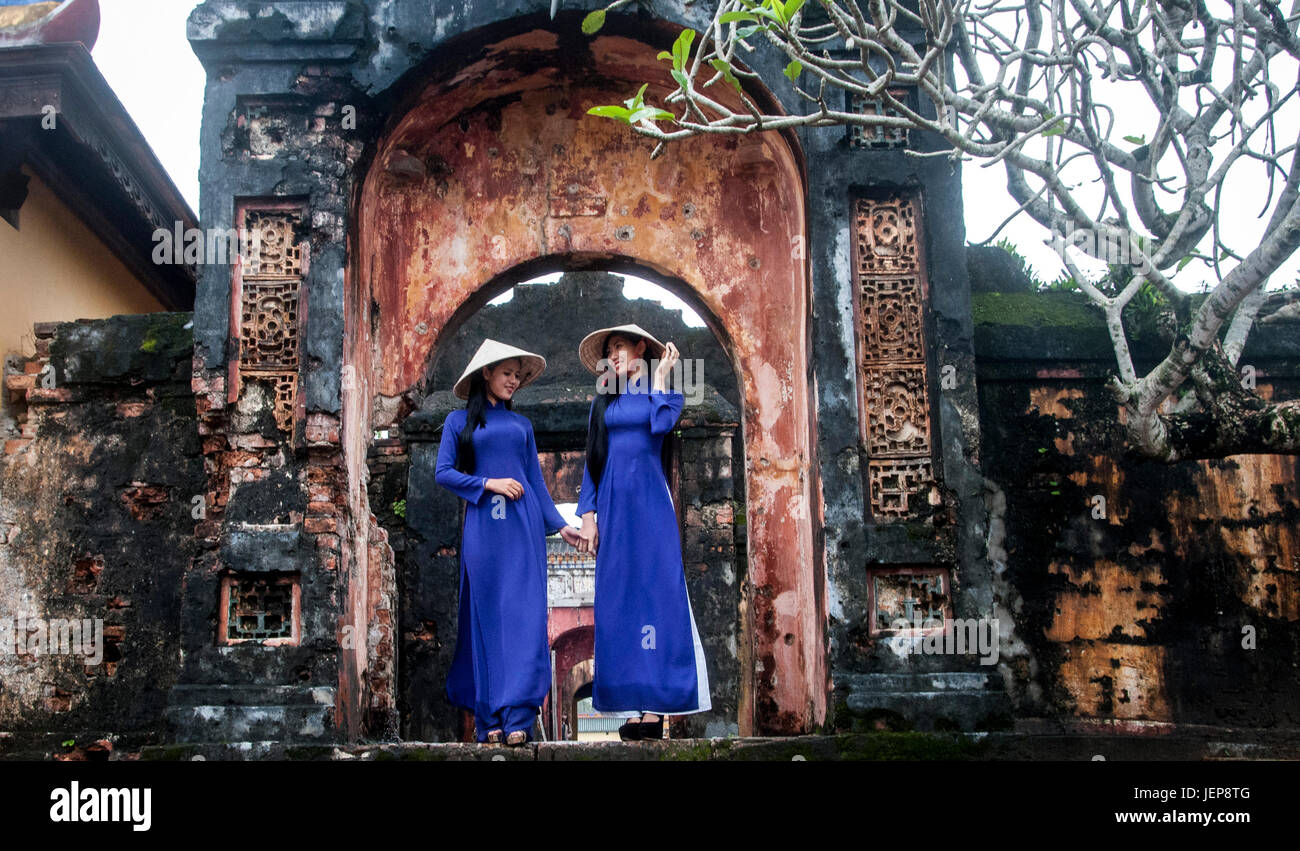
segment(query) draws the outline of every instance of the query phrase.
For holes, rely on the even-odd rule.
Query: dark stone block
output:
[[[259,529],[235,526],[227,529],[221,547],[221,560],[225,565],[242,572],[293,572],[299,570],[307,553],[304,547],[308,543],[302,540],[299,528],[277,529]]]

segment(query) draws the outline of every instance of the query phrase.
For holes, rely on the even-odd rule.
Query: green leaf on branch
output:
[[[618,120],[631,126],[647,120],[654,121],[662,120],[667,121],[675,120],[675,116],[670,112],[656,107],[645,106],[635,109],[630,109],[614,105],[592,107],[587,110],[588,114]]]
[[[593,35],[601,29],[605,23],[606,15],[605,10],[596,10],[584,17],[581,26],[582,32],[587,35]]]
[[[630,110],[635,110],[644,105],[644,93],[649,84],[647,83],[642,85],[635,95],[631,98],[624,101],[625,106]]]
[[[1195,258],[1191,255],[1189,255],[1181,259],[1177,267],[1177,271],[1180,272]]]
[[[726,13],[719,18],[720,23],[729,23],[739,21],[744,21],[757,22],[758,18],[753,13],[749,12],[737,11],[739,12],[730,12]]]
[[[685,29],[678,37],[673,46],[673,60],[675,70],[683,70],[690,53],[691,46],[696,34],[694,30]]]
[[[1065,131],[1065,126],[1063,120],[1057,119],[1054,123],[1045,129],[1042,133],[1043,136],[1054,136],[1063,134]]]
[[[1122,138],[1126,141],[1139,146],[1146,144],[1145,135],[1137,136],[1127,135]]]
[[[782,73],[793,82],[797,81],[799,76],[802,71],[802,64],[797,60],[792,60],[786,67]]]
[[[630,117],[633,113],[633,111],[624,107],[613,105],[591,107],[587,112],[592,115],[620,120],[626,123],[630,123]]]
[[[631,118],[631,123],[636,123],[648,119],[654,121],[675,121],[676,117],[671,112],[655,107],[649,107],[649,106],[635,112]]]
[[[643,84],[634,96],[624,101],[625,106],[607,105],[592,107],[587,110],[587,114],[614,119],[630,125],[634,125],[647,121],[675,121],[676,117],[670,112],[644,103],[644,94],[649,84]]]
[[[742,87],[738,79],[734,74],[730,65],[722,59],[714,59],[709,62],[714,68],[722,74],[723,78],[733,86],[737,92],[743,94]]]
[[[782,0],[765,0],[762,4],[750,2],[743,2],[747,12],[730,14],[751,14],[754,20],[765,19],[774,22],[784,24],[782,16],[785,7]]]

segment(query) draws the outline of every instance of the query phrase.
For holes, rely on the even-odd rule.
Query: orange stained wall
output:
[[[1300,530],[1286,520],[1297,493],[1297,465],[1292,457],[1276,455],[1238,455],[1219,460],[1187,462],[1191,477],[1185,487],[1165,493],[1170,526],[1166,531],[1134,523],[1134,488],[1126,485],[1125,465],[1094,443],[1076,447],[1075,416],[1068,403],[1085,396],[1083,389],[1041,386],[1030,389],[1030,409],[1058,419],[1057,450],[1067,456],[1085,455],[1084,467],[1068,474],[1075,484],[1106,497],[1106,525],[1130,541],[1123,552],[1106,554],[1098,544],[1066,550],[1046,566],[1047,572],[1061,577],[1049,609],[1053,615],[1043,634],[1060,652],[1059,680],[1079,716],[1117,721],[1177,722],[1180,712],[1168,681],[1171,661],[1178,659],[1180,648],[1148,636],[1169,634],[1162,626],[1176,600],[1170,581],[1189,570],[1216,570],[1225,589],[1237,589],[1242,603],[1266,617],[1295,622],[1300,614]],[[1271,398],[1272,386],[1261,383],[1261,396]]]

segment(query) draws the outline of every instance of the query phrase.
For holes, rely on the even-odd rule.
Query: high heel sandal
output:
[[[629,720],[618,728],[618,733],[621,741],[636,741],[641,739],[641,725],[639,720]]]
[[[659,740],[663,738],[664,720],[661,715],[658,720],[654,722],[641,721],[638,725],[639,731],[639,738],[642,740]]]
[[[528,731],[520,729],[512,731],[506,736],[505,742],[508,747],[518,747],[528,743]]]
[[[487,731],[485,743],[489,745],[499,745],[502,743],[503,731],[500,729],[495,729]]]

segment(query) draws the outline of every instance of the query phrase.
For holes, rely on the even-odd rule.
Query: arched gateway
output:
[[[400,83],[404,93],[376,147],[359,194],[346,300],[349,327],[372,330],[372,336],[356,335],[344,352],[344,369],[359,378],[344,394],[344,421],[363,421],[371,398],[397,398],[417,385],[454,316],[484,303],[521,267],[540,272],[570,268],[635,266],[687,284],[734,362],[702,366],[705,371],[735,369],[741,385],[749,546],[749,579],[741,628],[741,732],[802,730],[822,719],[826,678],[813,527],[817,505],[808,357],[808,286],[803,235],[805,213],[800,159],[784,137],[704,139],[686,143],[651,161],[651,144],[616,124],[585,115],[590,106],[621,101],[641,78],[656,77],[656,46],[628,36],[585,37],[533,29],[509,34],[472,33],[449,51],[455,62],[435,56]],[[346,450],[361,449],[368,435],[345,433]],[[393,405],[372,412],[377,426]]]
[[[588,116],[590,106],[622,102],[646,80],[667,80],[658,52],[700,20],[694,7],[612,16],[593,38],[580,31],[582,12],[562,10],[552,21],[545,2],[470,0],[428,8],[407,2],[269,3],[265,19],[234,3],[205,3],[194,10],[188,37],[207,67],[201,219],[210,227],[258,232],[257,255],[232,265],[202,268],[195,312],[195,390],[208,479],[197,550],[182,582],[181,669],[167,708],[178,741],[354,740],[362,737],[454,738],[453,725],[428,714],[437,701],[455,627],[439,572],[456,559],[456,536],[425,529],[434,488],[419,457],[439,438],[426,396],[437,362],[490,299],[531,276],[554,271],[626,271],[659,281],[688,301],[712,331],[703,377],[727,374],[728,414],[693,439],[685,428],[678,466],[688,577],[711,579],[706,546],[714,532],[739,566],[728,598],[713,596],[722,627],[701,638],[729,667],[726,710],[701,725],[744,735],[875,724],[882,711],[972,729],[1005,701],[990,668],[956,655],[903,658],[889,640],[892,624],[926,594],[930,611],[974,617],[994,610],[991,567],[984,554],[970,307],[957,175],[942,158],[907,156],[936,140],[906,136],[888,140],[828,130],[703,137],[675,144],[653,160],[649,142],[620,124]],[[796,103],[779,66],[760,60],[747,93],[774,108]],[[704,465],[681,461],[703,445],[715,447],[727,483],[699,497]],[[572,469],[573,416],[548,451]],[[745,535],[690,524],[743,512]],[[715,98],[735,97],[727,85],[711,89]]]

